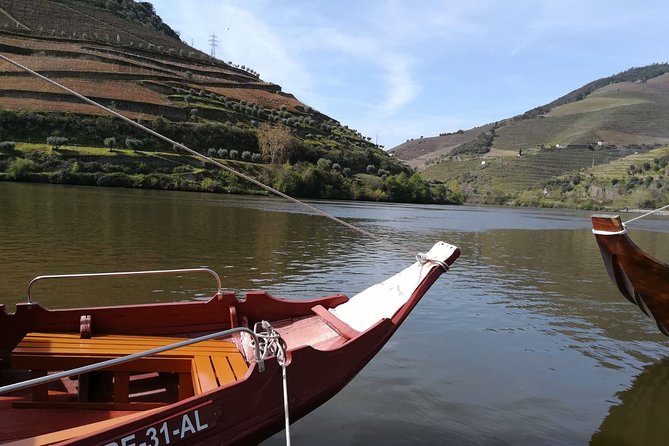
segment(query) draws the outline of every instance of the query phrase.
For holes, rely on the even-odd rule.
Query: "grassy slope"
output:
[[[621,83],[608,86],[598,90],[582,100],[557,107],[546,114],[538,117],[501,126],[497,131],[494,147],[505,150],[514,150],[541,145],[570,144],[588,144],[603,140],[610,144],[669,144],[669,122],[666,118],[669,114],[669,73],[642,83]]]

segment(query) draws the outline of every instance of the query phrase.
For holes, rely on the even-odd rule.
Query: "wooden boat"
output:
[[[627,230],[619,216],[601,215],[593,215],[592,220],[593,230],[598,244],[608,273],[622,294],[630,301],[639,306],[646,315],[653,317],[658,327],[665,335],[669,335],[669,265],[662,262],[644,253],[627,235]]]
[[[458,248],[440,241],[420,260],[399,273],[349,299],[344,294],[303,301],[282,300],[261,292],[251,292],[239,300],[234,293],[219,291],[208,302],[194,302],[51,310],[31,301],[19,305],[11,315],[0,305],[0,445],[51,445],[159,446],[178,444],[256,444],[284,427],[283,368],[273,357],[285,357],[287,380],[287,401],[291,422],[300,418],[335,395],[376,355],[434,282],[460,255]],[[249,329],[261,321],[270,322],[263,329],[279,333],[280,343],[263,356],[260,347],[261,341]],[[24,389],[26,379],[39,384]],[[100,370],[99,361],[105,361],[109,366]]]

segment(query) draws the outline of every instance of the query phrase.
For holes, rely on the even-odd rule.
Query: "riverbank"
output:
[[[216,168],[193,156],[169,152],[90,147],[63,146],[56,148],[46,144],[22,143],[0,149],[0,180],[27,182],[190,191],[258,195],[267,195],[266,191],[241,179],[229,172]],[[393,175],[382,169],[371,168],[365,173],[354,173],[323,157],[316,163],[302,162],[295,164],[272,164],[236,158],[238,154],[226,153],[227,158],[218,157],[219,153],[210,154],[218,161],[282,192],[298,198],[309,198],[447,204],[462,204],[463,196],[442,184],[430,184],[421,179],[418,174],[408,175],[403,172]]]

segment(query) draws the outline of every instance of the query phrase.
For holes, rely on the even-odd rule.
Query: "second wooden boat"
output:
[[[609,275],[620,291],[629,301],[637,305],[647,315],[654,319],[662,333],[669,336],[669,265],[645,253],[629,238],[626,228],[618,215],[595,215],[591,217],[593,230]]]

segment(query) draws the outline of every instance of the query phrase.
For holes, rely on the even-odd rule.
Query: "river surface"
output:
[[[669,434],[669,344],[652,322],[621,296],[607,276],[590,227],[589,213],[578,211],[325,202],[311,202],[318,207],[364,229],[413,250],[427,251],[438,239],[460,246],[463,254],[450,271],[441,277],[375,359],[337,396],[292,426],[292,440],[295,445],[582,445],[586,444],[665,445]],[[36,275],[49,274],[210,266],[221,274],[225,288],[243,291],[262,289],[280,297],[301,299],[341,293],[352,295],[412,262],[409,256],[279,199],[158,191],[0,183],[0,300],[10,312],[16,303],[25,301],[27,284]],[[174,279],[58,282],[37,284],[33,298],[49,308],[198,299],[206,299],[214,292],[211,278],[197,276]],[[637,221],[629,228],[632,239],[651,255],[669,263],[669,217],[655,217]],[[284,444],[283,432],[263,442],[266,446]]]

